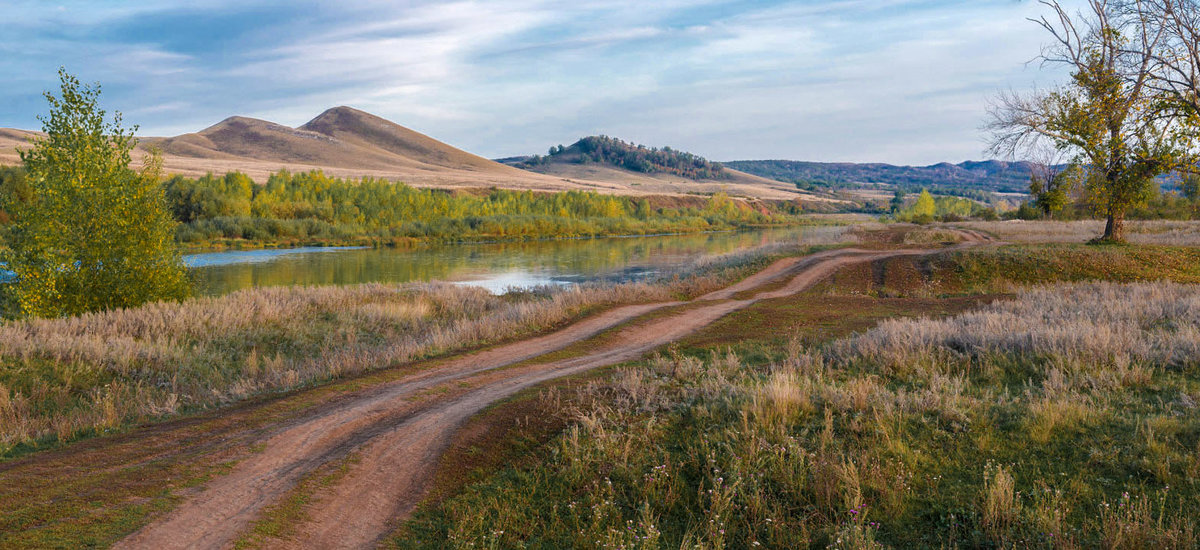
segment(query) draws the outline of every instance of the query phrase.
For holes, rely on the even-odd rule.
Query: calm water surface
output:
[[[480,286],[498,293],[512,288],[597,281],[627,281],[644,279],[687,266],[697,259],[780,242],[823,244],[838,242],[845,228],[822,226],[753,231],[681,235],[476,244],[440,245],[408,250],[337,247],[219,252],[189,255],[184,258],[197,280],[200,294],[217,295],[255,286],[351,284],[373,282],[447,281]]]

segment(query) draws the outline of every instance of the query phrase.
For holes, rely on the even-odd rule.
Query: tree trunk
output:
[[[1110,210],[1107,220],[1105,231],[1100,240],[1104,242],[1125,242],[1125,212],[1122,210]]]

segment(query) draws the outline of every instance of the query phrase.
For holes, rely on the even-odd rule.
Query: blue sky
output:
[[[235,113],[298,126],[330,106],[350,104],[478,154],[491,157],[544,152],[547,147],[598,132],[649,145],[668,145],[719,160],[772,158],[918,164],[983,158],[984,135],[979,131],[989,99],[1002,89],[1052,85],[1064,75],[1029,63],[1047,36],[1024,18],[1045,12],[1036,2],[1016,0],[812,0],[800,1],[646,0],[344,1],[340,2],[221,0],[139,2],[0,0],[6,21],[0,33],[0,127],[38,128],[35,116],[46,109],[41,91],[55,87],[58,66],[103,86],[103,106],[120,111],[146,135],[170,135],[199,130]]]

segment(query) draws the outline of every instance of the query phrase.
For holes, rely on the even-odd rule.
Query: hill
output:
[[[857,187],[866,184],[885,184],[907,187],[954,188],[1003,193],[1025,193],[1028,188],[1031,166],[1029,162],[970,161],[957,164],[943,163],[927,166],[900,166],[878,163],[829,163],[777,160],[726,161],[725,166],[763,177],[791,182],[809,187],[827,187],[838,188]]]
[[[548,155],[523,157],[512,165],[531,170],[549,164],[575,164],[600,163],[635,172],[651,174],[667,174],[697,180],[731,180],[731,174],[719,163],[709,161],[700,156],[666,147],[660,149],[637,145],[607,136],[591,136],[582,138],[569,147],[559,146],[551,148]]]
[[[635,188],[657,192],[671,187],[694,193],[709,193],[723,190],[733,195],[756,196],[764,198],[783,198],[789,195],[811,201],[827,202],[832,199],[810,194],[791,195],[800,191],[794,184],[742,172],[693,154],[668,147],[657,148],[634,144],[615,138],[601,135],[584,137],[569,146],[558,145],[550,148],[549,154],[503,158],[496,161],[527,171],[570,179],[579,179],[625,184]]]
[[[792,185],[731,171],[735,175],[721,184],[695,185],[693,180],[661,174],[647,174],[642,178],[627,170],[544,171],[526,170],[477,156],[372,114],[344,106],[329,109],[303,125],[294,128],[264,120],[239,116],[230,117],[200,131],[172,137],[141,137],[137,152],[144,154],[157,147],[162,153],[165,173],[196,177],[209,173],[243,172],[261,183],[272,173],[284,169],[294,172],[321,170],[332,177],[353,178],[369,176],[404,182],[419,187],[458,188],[496,188],[545,191],[586,190],[625,195],[677,195],[710,193],[723,190],[732,195],[751,198],[789,200],[799,198],[815,198]],[[25,146],[40,133],[15,129],[0,129],[0,164],[19,164],[16,148]],[[706,166],[679,166],[675,168],[682,174],[699,174]]]

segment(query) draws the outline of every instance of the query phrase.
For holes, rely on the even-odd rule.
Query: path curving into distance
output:
[[[251,526],[263,510],[287,495],[306,474],[351,457],[346,474],[314,495],[305,521],[296,528],[297,537],[281,544],[295,548],[372,548],[416,507],[427,490],[441,456],[465,421],[489,405],[537,384],[599,367],[635,360],[756,301],[789,296],[806,290],[844,266],[894,257],[934,254],[948,249],[869,250],[846,248],[781,260],[734,285],[687,302],[670,302],[625,306],[603,312],[554,333],[456,357],[397,381],[362,390],[340,404],[297,419],[263,440],[263,450],[237,464],[230,473],[211,480],[203,489],[169,513],[117,543],[116,548],[228,548]],[[628,322],[580,355],[537,362],[539,358]],[[991,240],[976,232],[962,231],[963,242],[952,249],[973,246]]]

